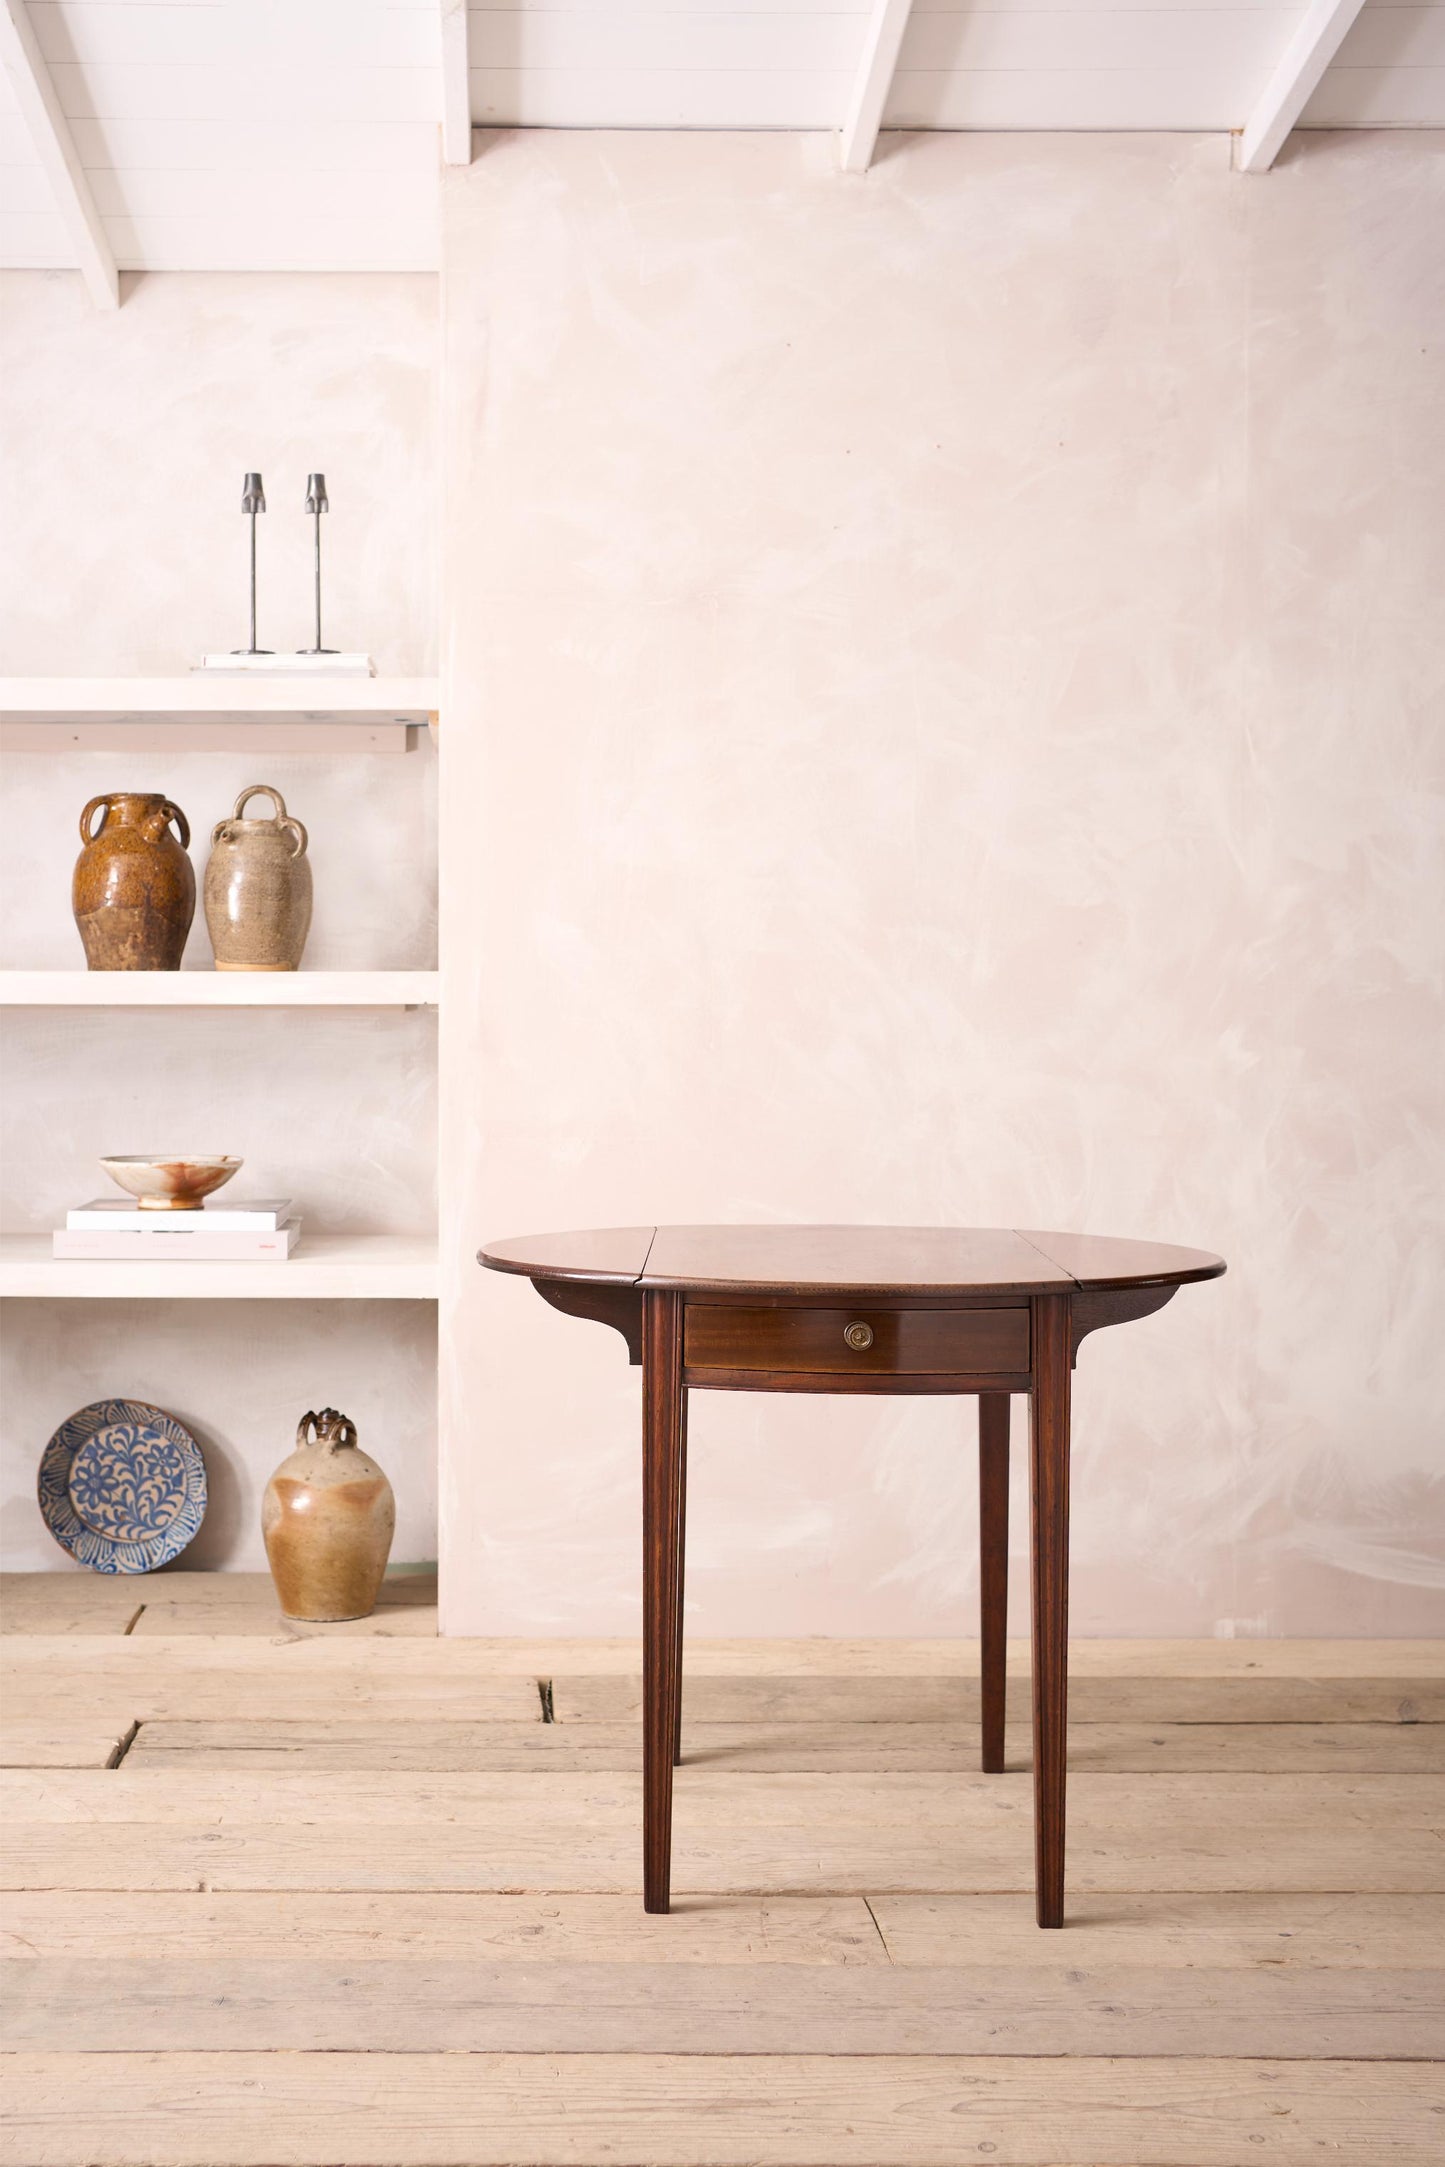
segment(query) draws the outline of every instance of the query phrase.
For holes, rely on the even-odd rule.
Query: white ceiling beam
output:
[[[23,0],[0,0],[0,56],[75,254],[76,263],[97,306],[113,309],[119,307],[119,284],[117,267],[49,70],[40,49]]]
[[[1284,51],[1236,145],[1236,171],[1259,172],[1268,170],[1362,7],[1364,0],[1312,0]]]
[[[875,0],[840,140],[840,165],[844,171],[865,172],[871,162],[913,0]]]
[[[441,127],[442,156],[444,164],[465,166],[471,163],[471,137],[468,0],[440,0],[442,116]]]

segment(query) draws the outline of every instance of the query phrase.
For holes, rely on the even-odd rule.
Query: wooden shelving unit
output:
[[[189,676],[159,679],[0,679],[0,746],[34,756],[98,750],[155,755],[160,773],[168,756],[209,752],[362,754],[407,752],[436,721],[437,679]],[[15,1332],[26,1331],[26,1301],[200,1301],[437,1303],[439,1273],[436,1233],[316,1232],[299,1197],[304,1232],[294,1254],[285,1262],[55,1259],[48,1230],[0,1235],[0,1296],[16,1301]],[[103,1045],[106,1010],[374,1011],[437,1010],[440,980],[437,970],[300,970],[293,973],[95,972],[72,968],[0,971],[0,1010],[72,1011],[79,1026],[88,1013]],[[297,1119],[296,1168],[344,1146],[345,1106],[337,1105],[338,1119],[322,1126]],[[386,1346],[399,1323],[377,1317],[375,1330]],[[257,1071],[257,1087],[276,1091],[276,1074]],[[364,1060],[355,1070],[357,1091],[369,1088]],[[296,1018],[297,1048],[305,1046],[305,1013]],[[104,1103],[104,1073],[97,1068],[97,1104]],[[55,1378],[57,1405],[66,1402],[63,1378]]]
[[[91,1008],[434,1008],[438,998],[439,974],[434,971],[330,971],[271,973],[196,971],[166,972],[89,972],[82,970],[0,971],[0,1007]]]
[[[160,752],[244,750],[256,753],[405,753],[415,741],[416,730],[435,725],[440,682],[434,678],[321,678],[314,674],[235,677],[197,672],[185,676],[149,678],[0,678],[0,748],[7,752],[112,751]]]

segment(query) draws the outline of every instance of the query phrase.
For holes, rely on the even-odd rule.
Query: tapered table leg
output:
[[[675,1683],[672,1758],[675,1766],[681,1763],[681,1728],[684,1628],[686,1527],[688,1391],[681,1388],[681,1411],[678,1426],[677,1575],[674,1674]]]
[[[1032,1595],[1032,1659],[1037,1923],[1041,1927],[1062,1927],[1064,1914],[1067,1697],[1068,1530],[1072,1316],[1068,1294],[1036,1296],[1033,1303],[1033,1385],[1031,1405]]]
[[[984,1772],[1003,1771],[1006,1705],[1010,1400],[1004,1392],[979,1395],[979,1513],[980,1541],[981,1729],[981,1767]]]
[[[649,1913],[669,1911],[672,1802],[677,1696],[680,1458],[684,1397],[681,1356],[682,1298],[676,1291],[644,1291],[643,1326],[643,1489],[644,1907]]]

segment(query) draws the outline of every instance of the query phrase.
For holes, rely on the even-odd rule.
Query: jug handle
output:
[[[110,795],[106,794],[90,799],[80,816],[79,831],[83,842],[88,845],[95,840],[101,830],[90,833],[90,822],[97,808],[103,808],[107,818],[111,807]],[[102,818],[101,829],[106,825]]]
[[[272,785],[254,785],[245,790],[237,797],[231,818],[239,819],[247,802],[255,795],[266,795],[272,800],[277,824],[292,839],[291,855],[294,859],[305,854],[308,844],[308,834],[303,824],[288,814],[283,797]]]
[[[330,1441],[330,1448],[333,1452],[344,1447],[355,1447],[358,1443],[358,1432],[349,1417],[342,1416],[339,1434]],[[301,1448],[312,1440],[309,1433],[318,1427],[318,1418],[315,1411],[308,1411],[299,1422],[296,1435],[297,1448]]]
[[[166,823],[174,820],[178,828],[180,841],[183,848],[189,848],[191,838],[188,822],[183,810],[167,799],[162,809]]]

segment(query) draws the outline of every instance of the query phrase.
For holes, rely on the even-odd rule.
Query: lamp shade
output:
[[[325,476],[321,473],[313,473],[308,476],[305,510],[309,513],[326,513],[329,509],[329,502],[326,490]]]
[[[248,472],[244,478],[241,510],[246,514],[265,513],[266,505],[261,473],[257,472]]]

